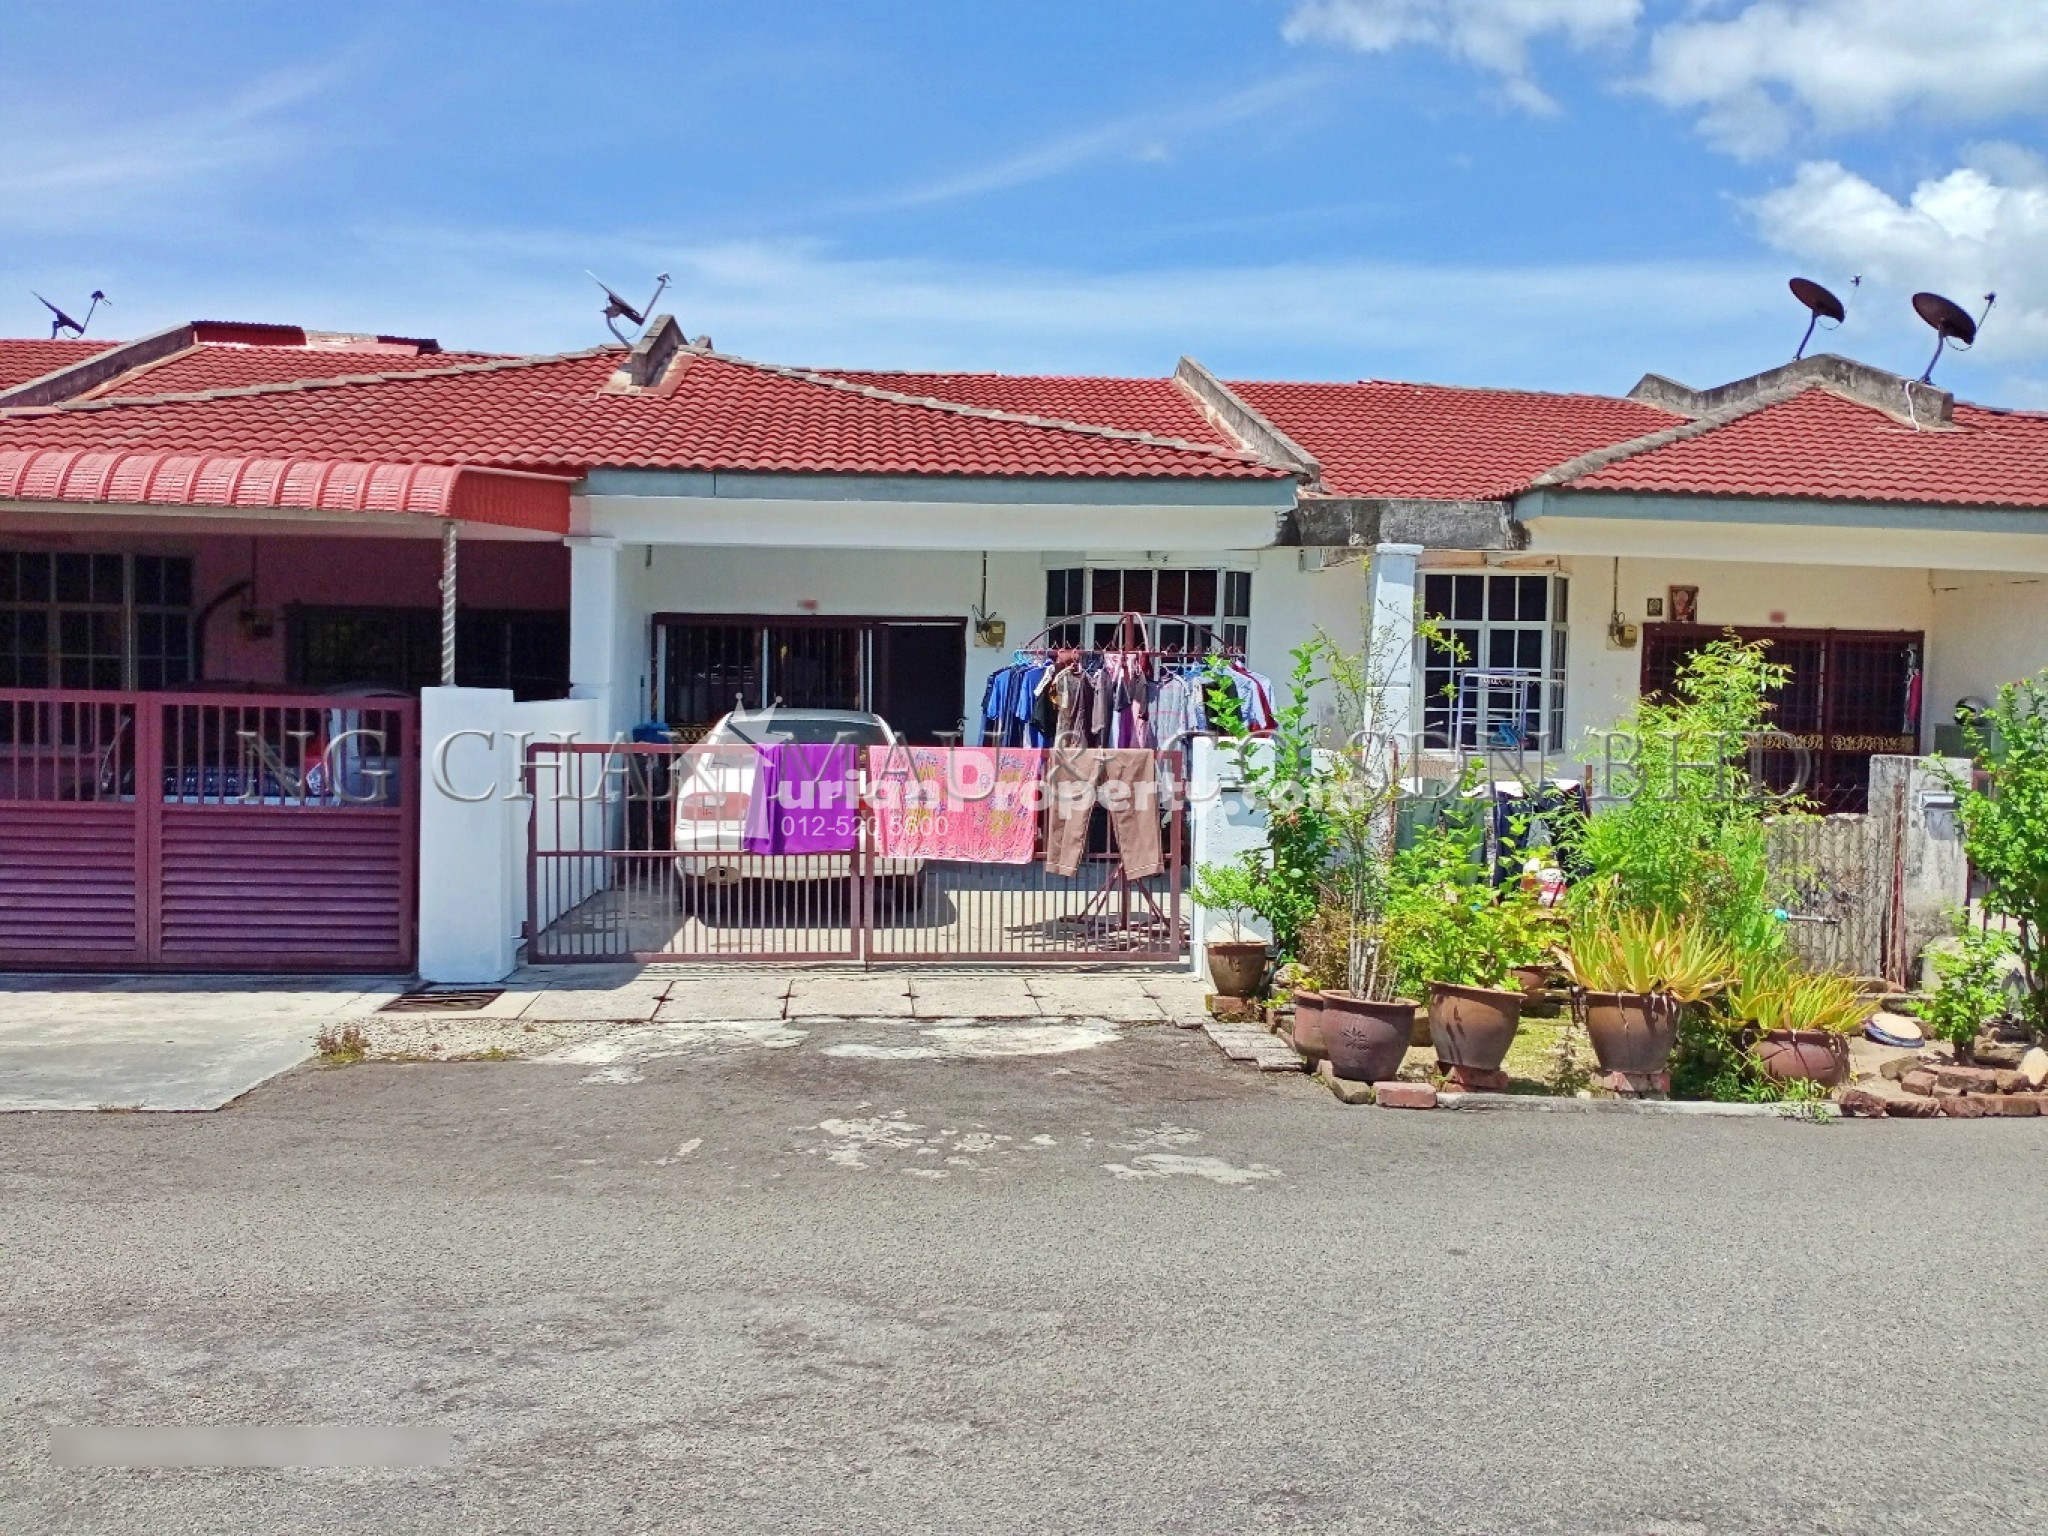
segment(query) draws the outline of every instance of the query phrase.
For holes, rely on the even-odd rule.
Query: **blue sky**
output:
[[[1804,320],[1782,285],[1793,272],[1864,286],[1837,349],[1916,374],[1929,347],[1906,299],[1919,286],[2001,298],[1977,352],[1945,362],[1940,380],[1975,399],[2048,406],[2048,5],[2031,0],[1108,0],[671,3],[121,4],[12,0],[0,21],[0,332],[42,333],[30,287],[70,301],[104,286],[117,306],[94,330],[128,335],[187,318],[242,318],[435,335],[450,346],[539,351],[604,340],[587,266],[639,299],[662,269],[676,278],[665,308],[728,351],[804,364],[1164,373],[1186,351],[1229,375],[1403,378],[1622,391],[1647,369],[1705,385],[1785,360]]]

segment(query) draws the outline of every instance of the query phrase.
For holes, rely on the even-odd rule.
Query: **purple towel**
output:
[[[779,744],[756,747],[758,763],[743,834],[743,846],[748,853],[776,855],[851,852],[859,845],[859,811],[855,748],[838,744]]]

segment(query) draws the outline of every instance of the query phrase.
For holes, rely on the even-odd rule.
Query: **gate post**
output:
[[[423,688],[420,711],[419,974],[427,981],[474,984],[500,980],[515,968],[523,872],[516,869],[517,815],[525,809],[510,798],[508,770],[516,745],[507,728],[513,697],[508,690]]]
[[[164,713],[175,706],[144,696],[134,696],[134,733],[132,767],[134,777],[136,885],[135,892],[138,961],[146,966],[161,963],[163,918],[162,837],[164,814]],[[117,749],[115,794],[119,793]]]

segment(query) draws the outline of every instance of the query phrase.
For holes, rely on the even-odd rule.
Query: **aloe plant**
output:
[[[1697,1003],[1727,986],[1734,963],[1728,951],[1698,923],[1683,922],[1659,910],[1629,910],[1604,902],[1582,910],[1574,922],[1568,943],[1558,950],[1558,960],[1572,982],[1584,991],[1644,995],[1663,992],[1682,1003]]]
[[[1834,973],[1802,971],[1785,961],[1752,964],[1737,980],[1724,999],[1732,1020],[1766,1030],[1811,1030],[1846,1035],[1859,1029],[1874,1009],[1874,1003],[1860,992],[1855,979]]]

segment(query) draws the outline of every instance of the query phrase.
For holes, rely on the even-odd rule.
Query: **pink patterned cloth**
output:
[[[900,746],[868,748],[869,798],[875,809],[876,852],[880,857],[1026,865],[1034,860],[1044,752],[1034,748],[916,747]]]

